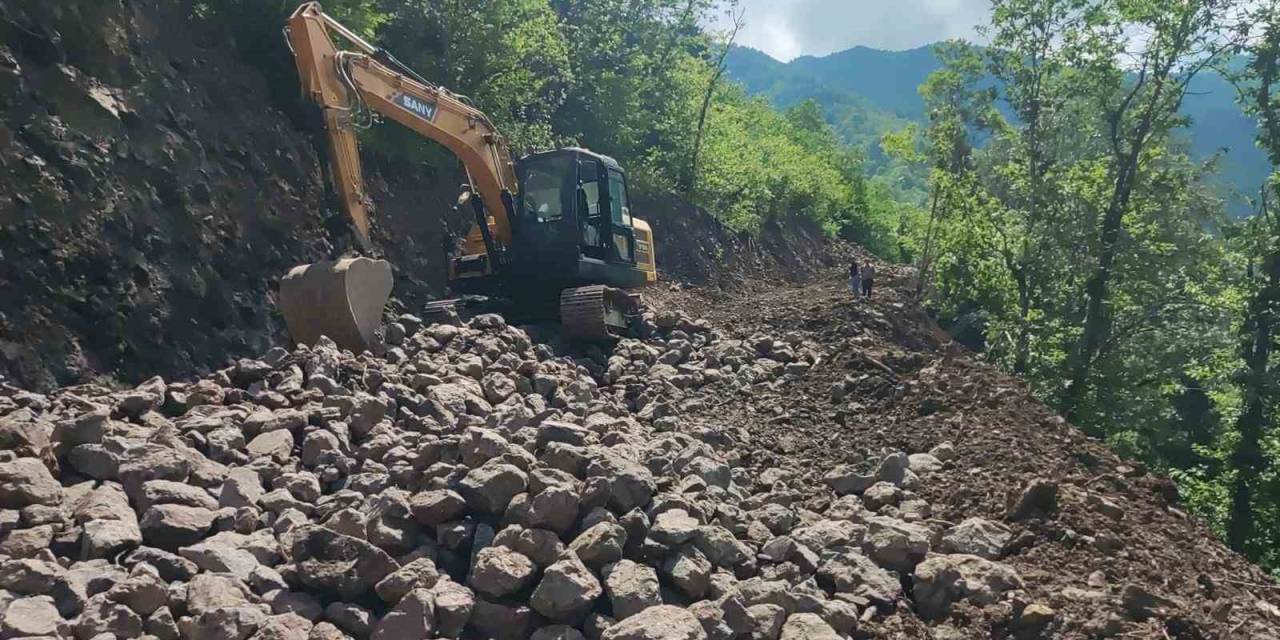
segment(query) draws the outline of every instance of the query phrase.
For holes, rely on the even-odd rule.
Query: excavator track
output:
[[[600,285],[564,289],[560,296],[560,313],[562,329],[564,336],[572,340],[587,342],[603,341],[628,333],[632,320],[639,310],[639,297],[623,290]]]

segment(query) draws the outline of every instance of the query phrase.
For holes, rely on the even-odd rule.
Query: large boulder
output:
[[[699,620],[687,609],[670,605],[659,605],[650,607],[607,628],[601,636],[601,640],[705,640],[706,634]]]
[[[144,514],[140,524],[144,541],[149,545],[168,550],[173,550],[196,543],[203,538],[212,526],[217,516],[216,512],[208,509],[177,504],[163,504],[150,507]]]
[[[1013,536],[1009,528],[1000,523],[977,517],[973,517],[964,520],[948,529],[942,534],[940,550],[946,553],[970,554],[993,560],[1000,558],[1004,548]]]
[[[371,636],[371,640],[430,640],[434,637],[435,620],[433,596],[428,589],[415,589],[399,600],[395,607],[384,616],[376,625]]]
[[[919,614],[926,619],[938,619],[947,615],[953,603],[963,600],[979,606],[995,603],[1008,591],[1022,588],[1022,581],[1015,571],[1007,565],[985,559],[975,555],[961,554],[942,555],[933,553],[915,568],[913,580],[913,593]]]
[[[397,562],[379,548],[363,540],[341,534],[324,527],[313,525],[302,525],[289,531],[287,537],[289,543],[287,556],[296,563],[298,579],[304,584],[312,588],[332,590],[345,599],[356,599],[399,568]]]
[[[19,458],[11,461],[0,463],[0,508],[19,509],[31,505],[59,505],[63,498],[63,488],[54,478],[43,462],[36,458]]]
[[[603,591],[599,581],[574,553],[569,552],[546,569],[540,582],[533,592],[530,601],[530,607],[548,619],[559,622],[575,622],[584,616]]]
[[[602,573],[605,581],[605,587],[611,602],[615,618],[622,620],[637,614],[648,608],[662,604],[659,580],[657,574],[651,567],[628,560],[623,560],[605,567]]]

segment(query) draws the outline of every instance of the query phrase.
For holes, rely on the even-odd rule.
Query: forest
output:
[[[1280,3],[1228,0],[994,0],[983,43],[947,42],[935,51],[944,64],[919,87],[927,119],[886,134],[878,145],[897,163],[925,177],[926,188],[911,197],[884,179],[866,177],[864,152],[842,142],[814,100],[779,110],[725,77],[726,58],[744,15],[732,4],[713,0],[493,0],[482,2],[407,0],[330,0],[324,8],[434,82],[466,95],[493,117],[518,153],[577,143],[620,159],[641,189],[676,193],[710,211],[733,229],[750,234],[772,219],[808,216],[829,234],[861,244],[884,258],[917,266],[919,296],[956,337],[987,360],[1023,377],[1039,396],[1090,434],[1176,480],[1187,508],[1210,524],[1230,546],[1274,571],[1280,568],[1280,433],[1277,342],[1280,330],[1280,214],[1274,178],[1250,197],[1252,216],[1231,216],[1214,180],[1221,167],[1188,153],[1182,107],[1198,74],[1217,72],[1234,82],[1241,107],[1257,121],[1257,144],[1273,165],[1280,161],[1280,107],[1273,100],[1280,60]],[[290,114],[304,110],[279,30],[293,3],[256,0],[204,0],[197,13],[235,35],[238,54],[267,68],[277,107]],[[372,153],[440,166],[448,156],[378,123],[364,134]]]

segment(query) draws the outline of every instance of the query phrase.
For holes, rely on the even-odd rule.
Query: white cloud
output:
[[[974,27],[987,19],[990,0],[740,0],[740,8],[745,10],[745,26],[737,38],[739,44],[756,48],[784,61],[800,55],[823,55],[859,45],[892,50],[910,49],[948,38],[976,38]]]

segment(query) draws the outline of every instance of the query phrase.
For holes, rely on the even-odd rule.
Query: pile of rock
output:
[[[725,340],[703,324],[668,313],[653,319],[652,335],[579,360],[562,357],[494,314],[430,327],[407,315],[388,330],[390,346],[381,357],[340,352],[330,343],[243,361],[192,384],[153,379],[127,392],[86,385],[45,396],[8,388],[0,401],[0,637],[263,639],[416,638],[767,639],[836,638],[905,601],[903,584],[913,584],[914,605],[923,617],[942,617],[957,600],[981,606],[1007,601],[1022,587],[1017,575],[997,561],[1010,536],[1002,525],[983,521],[937,522],[911,488],[947,463],[948,447],[910,457],[900,453],[827,475],[834,498],[823,514],[801,507],[813,489],[794,486],[779,468],[755,476],[734,465],[739,454],[682,429],[679,411],[705,394],[802,377],[818,359],[817,349],[793,340]]]

